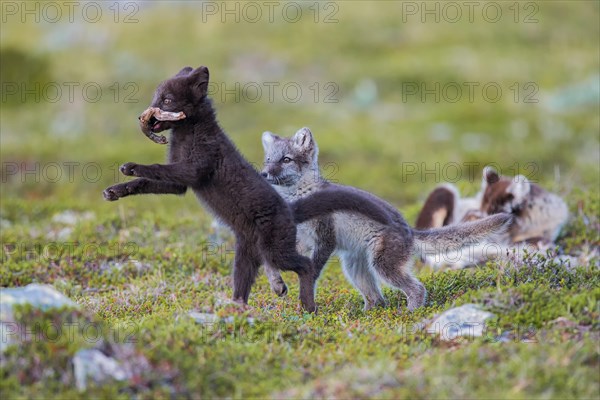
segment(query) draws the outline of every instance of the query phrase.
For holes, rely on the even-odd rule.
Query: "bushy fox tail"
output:
[[[513,218],[511,214],[504,213],[500,213],[476,221],[457,224],[434,229],[422,230],[414,230],[415,248],[420,255],[430,255],[439,254],[444,252],[457,250],[468,245],[473,245],[479,243],[484,239],[492,243],[494,242],[494,236],[506,232],[512,222]]]
[[[327,188],[314,193],[291,203],[290,206],[294,214],[295,222],[298,224],[308,220],[330,214],[339,211],[357,213],[382,224],[388,224],[393,220],[389,212],[382,206],[366,198],[364,194],[354,188],[341,186]]]

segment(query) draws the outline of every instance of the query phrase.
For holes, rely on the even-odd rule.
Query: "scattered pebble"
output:
[[[84,391],[87,386],[90,377],[97,385],[111,378],[117,380],[121,381],[127,378],[126,370],[115,360],[105,355],[97,349],[85,349],[77,351],[73,359],[74,373],[77,390]]]
[[[218,323],[220,322],[230,324],[234,323],[235,320],[233,316],[220,317],[215,314],[198,312],[190,311],[187,316],[191,317],[196,323],[203,324]],[[253,325],[255,322],[255,318],[251,317],[247,317],[246,320],[249,325]]]
[[[80,391],[85,391],[91,381],[98,385],[106,384],[113,380],[119,381],[128,380],[137,380],[150,370],[150,365],[147,359],[136,351],[132,345],[124,344],[106,346],[104,350],[110,352],[111,356],[106,355],[105,353],[96,348],[79,350],[75,355],[73,359],[73,364],[76,387]]]
[[[465,305],[447,310],[437,317],[428,327],[428,333],[440,335],[439,336],[442,341],[451,341],[459,337],[463,337],[472,338],[482,336],[485,326],[485,321],[494,317],[494,314],[483,310],[476,304],[465,304]]]
[[[95,214],[91,211],[87,211],[82,213],[79,213],[71,210],[67,210],[60,213],[55,214],[52,218],[52,222],[57,223],[61,223],[67,225],[75,225],[80,222],[88,220],[91,220],[95,218]]]
[[[31,284],[24,287],[10,288],[4,288],[0,289],[0,329],[3,333],[0,339],[0,352],[3,352],[9,345],[17,343],[20,336],[15,329],[16,328],[13,312],[13,307],[17,304],[29,304],[35,308],[41,309],[45,311],[54,308],[60,308],[64,307],[79,308],[77,304],[56,290],[51,285]]]

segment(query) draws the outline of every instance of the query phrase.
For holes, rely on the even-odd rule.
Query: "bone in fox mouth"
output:
[[[154,132],[160,129],[161,121],[157,120],[154,116],[152,116],[149,121],[148,124],[150,126],[150,130]]]
[[[162,127],[162,121],[177,121],[187,118],[183,112],[173,112],[165,111],[157,107],[149,107],[139,116],[141,130],[145,135],[153,141],[160,144],[165,144],[168,142],[165,136],[157,135],[153,132],[159,131]]]

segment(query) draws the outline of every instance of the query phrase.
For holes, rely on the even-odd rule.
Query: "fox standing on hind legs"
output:
[[[366,216],[340,212],[301,224],[298,228],[299,247],[306,252],[312,252],[312,258],[318,275],[334,250],[340,256],[345,274],[363,296],[366,309],[385,304],[379,285],[380,280],[403,291],[407,297],[407,309],[412,310],[424,304],[426,295],[425,287],[411,273],[412,256],[416,252],[438,252],[459,248],[473,241],[481,239],[496,231],[501,230],[511,221],[509,214],[499,214],[476,222],[438,229],[424,230],[415,230],[410,227],[398,210],[383,200],[367,192],[351,187],[338,185],[328,182],[319,175],[318,148],[310,130],[303,127],[291,138],[282,138],[269,132],[264,133],[262,139],[265,152],[265,163],[263,175],[287,201],[293,202],[329,190],[347,190],[363,197],[365,205],[378,205],[390,214],[389,223],[382,223]],[[282,278],[278,272],[267,269],[267,274],[273,286],[277,287]]]
[[[298,274],[300,283],[300,299],[306,311],[315,312],[314,291],[316,277],[311,260],[296,252],[296,224],[338,210],[366,213],[376,220],[387,221],[388,215],[379,207],[362,204],[360,196],[341,190],[329,191],[309,197],[293,204],[287,204],[242,156],[218,124],[212,104],[207,95],[209,72],[206,67],[193,68],[186,67],[173,77],[162,82],[155,91],[151,106],[140,118],[142,130],[148,137],[159,143],[166,143],[166,139],[155,134],[162,131],[171,130],[167,164],[140,165],[130,161],[119,168],[123,174],[137,179],[109,187],[103,193],[105,198],[110,201],[136,194],[184,194],[190,187],[199,200],[219,219],[233,230],[236,240],[233,280],[233,296],[236,301],[246,303],[261,263],[278,270],[291,270]],[[282,281],[277,294],[284,295],[287,289]]]

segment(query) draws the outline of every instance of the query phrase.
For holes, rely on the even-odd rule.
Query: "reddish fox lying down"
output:
[[[564,201],[558,196],[545,190],[521,175],[512,178],[501,176],[492,168],[486,167],[483,172],[482,186],[480,191],[474,198],[460,198],[458,191],[454,186],[447,184],[437,187],[427,198],[416,222],[416,227],[420,229],[437,228],[462,222],[475,220],[501,212],[513,215],[513,221],[508,231],[496,237],[494,242],[481,243],[453,257],[447,257],[441,262],[457,268],[486,261],[495,256],[501,255],[515,246],[526,245],[534,249],[542,249],[551,246],[568,218],[568,210]],[[441,263],[430,258],[426,261],[436,265]]]

